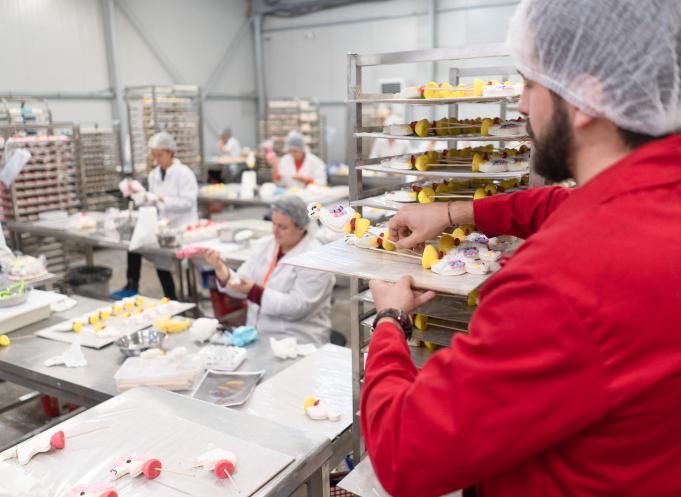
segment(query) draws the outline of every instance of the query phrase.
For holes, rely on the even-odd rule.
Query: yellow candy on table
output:
[[[110,314],[109,311],[105,310],[101,310],[99,314],[99,316],[100,320],[104,321],[110,318]]]
[[[133,302],[127,301],[129,302],[125,302],[123,308],[124,306],[124,309],[129,311],[130,310],[134,308],[134,306]]]
[[[450,188],[448,183],[443,183],[441,184],[440,184],[436,187],[435,192],[439,194],[445,194],[450,192]]]
[[[467,304],[472,307],[476,306],[479,304],[480,294],[479,290],[476,289],[469,293],[467,299]]]
[[[122,306],[116,304],[112,306],[112,314],[115,316],[117,316],[121,314],[123,310]]]
[[[517,156],[517,152],[518,153],[516,149],[508,148],[506,148],[505,151],[508,157],[513,157]]]
[[[135,313],[138,314],[138,315],[143,313],[145,309],[142,307],[137,307],[139,308],[135,309]]]
[[[439,161],[440,157],[440,153],[436,151],[429,151],[425,153],[431,163],[436,163]]]
[[[430,121],[427,119],[421,119],[416,123],[415,127],[415,131],[416,135],[420,137],[424,137],[428,136],[430,131],[431,125]]]
[[[83,328],[83,324],[82,323],[78,321],[74,321],[72,324],[71,328],[73,332],[78,333],[80,333],[81,332]]]
[[[365,218],[360,218],[355,220],[355,231],[354,229],[355,234],[358,238],[362,238],[367,231],[370,227],[370,221]]]
[[[101,331],[105,328],[105,325],[101,323],[97,323],[94,325],[94,329],[97,333]]]
[[[303,406],[305,410],[317,404],[318,400],[313,396],[310,396],[305,399]]]
[[[431,245],[427,245],[424,250],[422,257],[422,267],[425,269],[430,269],[432,265],[436,263],[439,259],[439,253],[435,247]]]
[[[453,87],[450,83],[446,82],[440,84],[440,89],[439,93],[438,98],[451,98],[453,92],[449,90],[453,88]]]
[[[99,322],[99,316],[97,315],[90,315],[88,319],[89,324],[93,325]]]
[[[495,195],[498,191],[496,185],[492,184],[489,184],[484,187],[485,193],[489,196]]]
[[[438,248],[439,251],[445,254],[449,252],[453,247],[457,246],[457,242],[453,236],[447,234],[443,234],[439,239]]]
[[[145,301],[144,297],[141,296],[137,296],[134,302],[135,306],[139,307],[143,306]]]
[[[2,334],[4,335],[0,335],[0,347],[8,347],[11,343],[11,342],[10,338],[6,335]]]
[[[437,136],[447,136],[449,133],[449,121],[447,117],[445,117],[436,121],[436,129],[435,131]]]
[[[487,197],[488,196],[484,189],[482,188],[477,188],[474,193],[474,200],[482,199]]]
[[[428,187],[423,187],[419,193],[418,191],[417,199],[419,203],[431,203],[436,199],[432,198],[435,196],[435,192],[432,188]]]
[[[426,331],[428,327],[428,317],[424,315],[420,314],[416,314],[414,318],[414,327],[420,331]]]
[[[167,297],[163,297],[162,299],[161,297],[160,303],[164,305],[168,304],[170,301],[171,300]],[[360,215],[356,214],[357,217]]]
[[[449,135],[455,136],[456,135],[460,134],[460,128],[458,127],[459,121],[455,118],[450,118],[449,121]]]
[[[156,306],[156,304],[152,302],[151,302],[147,305],[147,309],[149,309],[150,310],[155,308]]]
[[[384,250],[390,251],[394,251],[397,249],[396,248],[395,244],[390,241],[390,232],[385,232],[382,236],[382,246]]]
[[[439,350],[441,347],[441,346],[429,341],[424,341],[424,346],[428,349],[434,352],[435,351]]]

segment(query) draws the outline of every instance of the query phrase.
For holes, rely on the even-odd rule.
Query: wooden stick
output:
[[[74,434],[69,434],[67,435],[68,439],[91,433],[105,429],[109,428],[109,426],[103,426],[95,428],[86,431]]]
[[[365,250],[369,250],[376,251],[386,254],[391,254],[400,256],[405,257],[421,260],[423,258],[420,256],[418,256],[395,251],[389,251],[382,249],[371,247],[367,247],[369,248],[365,248]]]
[[[427,331],[429,326],[429,325],[436,326],[440,328],[446,329],[454,331],[464,332],[466,330],[459,329],[461,328],[456,328],[444,325],[442,325],[438,323],[433,323],[429,322],[426,326],[426,330],[418,330],[421,331]]]
[[[174,470],[172,470],[164,468],[159,468],[158,471],[182,476],[192,477],[196,477],[196,473],[192,473]]]

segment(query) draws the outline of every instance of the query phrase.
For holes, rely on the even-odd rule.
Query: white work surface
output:
[[[415,287],[445,293],[465,296],[486,281],[492,275],[479,275],[467,274],[455,276],[443,276],[422,268],[419,260],[400,256],[393,253],[375,250],[370,250],[351,246],[343,240],[339,240],[288,259],[282,263],[346,276],[395,282],[405,275],[413,276]]]
[[[51,311],[48,309],[43,313],[44,308],[49,308],[52,304],[65,298],[65,296],[54,292],[35,290],[31,290],[26,302],[16,306],[0,308],[0,333],[8,333],[48,317]],[[40,319],[36,319],[36,312],[39,318]],[[40,317],[41,313],[46,315]]]
[[[378,480],[375,474],[369,458],[367,457],[359,463],[339,484],[339,487],[360,497],[390,497]],[[457,491],[442,497],[461,497],[462,491]]]
[[[240,425],[249,420],[240,419],[231,430],[218,430],[205,422],[207,412],[219,408],[201,403],[195,406],[195,418],[189,419],[186,411],[176,415],[171,403],[180,400],[167,396],[173,395],[151,389],[136,389],[106,402],[39,435],[48,437],[57,430],[63,430],[66,436],[66,448],[36,455],[24,468],[28,474],[40,480],[50,491],[49,496],[65,495],[75,485],[107,481],[115,460],[121,457],[139,456],[160,459],[165,469],[186,474],[162,473],[156,480],[148,480],[142,475],[135,478],[126,475],[113,482],[119,495],[129,497],[176,497],[190,495],[203,497],[250,496],[294,461],[295,457],[257,444],[241,438]],[[233,477],[240,489],[240,494],[229,480],[218,480],[212,471],[191,467],[192,460],[213,447],[232,451],[238,458]],[[18,465],[17,459],[10,459],[9,463]],[[251,423],[258,423],[257,419],[251,419]]]
[[[250,399],[240,410],[295,428],[310,434],[323,436],[333,440],[346,430],[352,423],[352,396],[351,349],[331,344],[327,344],[315,352],[292,365],[258,386]],[[341,419],[337,422],[312,420],[305,413],[303,406],[304,400],[310,396],[314,396],[341,413]]]

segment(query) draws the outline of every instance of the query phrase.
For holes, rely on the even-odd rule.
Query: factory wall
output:
[[[375,53],[429,48],[432,41],[428,14],[429,0],[394,0],[386,2],[372,2],[324,11],[292,19],[267,17],[264,26],[264,46],[266,77],[266,89],[268,97],[319,97],[326,118],[328,134],[327,158],[330,163],[344,160],[346,155],[345,134],[346,118],[345,107],[342,103],[346,97],[346,53]],[[508,20],[518,2],[514,0],[439,0],[437,4],[436,43],[438,47],[459,47],[468,45],[504,42]],[[412,64],[367,68],[364,79],[364,91],[379,92],[379,80],[386,78],[404,78],[406,85],[419,85],[431,80],[430,64]],[[438,64],[437,81],[448,81],[448,64]]]
[[[110,89],[101,1],[95,0],[0,0],[0,43],[3,49],[0,55],[0,94],[63,94],[104,93]],[[183,83],[204,85],[232,39],[246,18],[243,0],[118,0],[119,4],[132,14],[144,31],[147,38],[157,45],[181,79],[176,82],[167,72],[119,8],[115,8],[116,46],[119,62],[119,76],[122,86]],[[212,154],[219,129],[229,124],[239,131],[239,137],[246,145],[255,145],[256,109],[254,100],[231,101],[207,99],[204,105],[204,140],[206,151]],[[233,95],[254,94],[253,39],[250,29],[242,35],[211,91]],[[111,100],[51,98],[50,105],[55,119],[87,123],[110,123],[112,119],[112,104]]]

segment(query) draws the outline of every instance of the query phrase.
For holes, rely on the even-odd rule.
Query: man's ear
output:
[[[573,125],[575,129],[582,129],[587,127],[592,124],[595,119],[594,117],[576,108],[575,108],[573,112],[573,118],[572,116]]]

